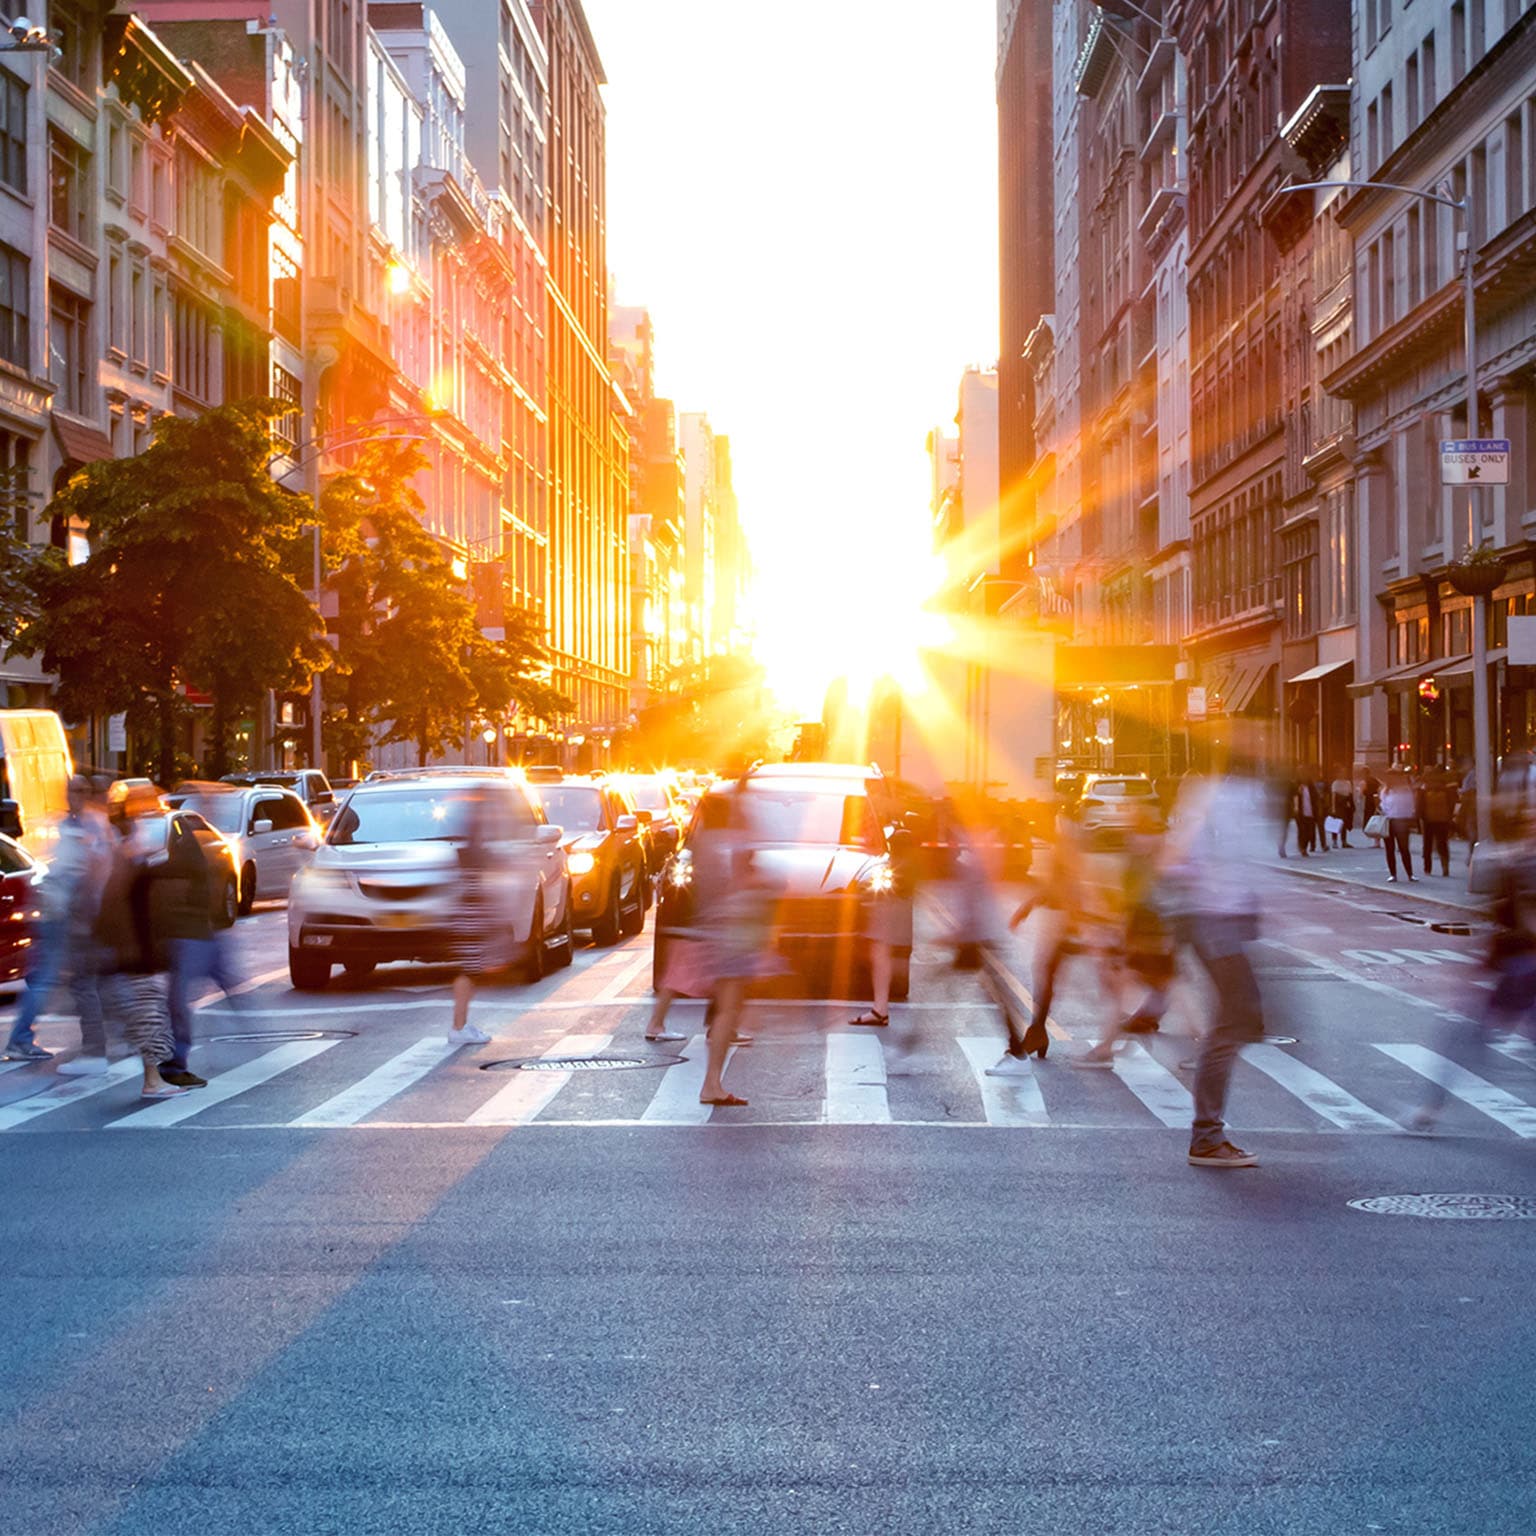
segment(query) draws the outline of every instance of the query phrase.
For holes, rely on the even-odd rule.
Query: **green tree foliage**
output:
[[[60,707],[71,716],[124,711],[156,736],[156,770],[164,781],[175,775],[177,722],[185,707],[183,687],[207,693],[213,698],[211,773],[224,771],[230,725],[269,689],[296,689],[330,660],[317,615],[298,578],[308,546],[311,503],[272,480],[269,422],[282,407],[274,400],[252,400],[219,407],[196,418],[162,417],[150,448],[136,457],[94,463],[75,476],[49,507],[49,514],[87,525],[93,552],[80,567],[45,567],[37,584],[42,610],[17,643],[60,674]]]
[[[354,468],[328,482],[321,499],[328,584],[339,600],[335,621],[339,674],[328,689],[327,750],[333,761],[366,762],[373,742],[412,741],[421,762],[462,745],[466,723],[473,717],[500,718],[515,706],[546,719],[568,711],[571,703],[549,686],[541,633],[529,615],[509,610],[504,641],[488,640],[477,627],[475,608],[446,550],[423,526],[425,507],[414,482],[428,462],[417,446],[380,439],[365,445]]]

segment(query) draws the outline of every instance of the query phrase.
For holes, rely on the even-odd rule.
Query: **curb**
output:
[[[1465,902],[1450,901],[1443,898],[1404,891],[1389,893],[1379,884],[1346,875],[1331,874],[1316,870],[1287,867],[1289,859],[1283,864],[1278,862],[1270,867],[1293,878],[1317,882],[1346,885],[1362,891],[1367,891],[1379,899],[1385,899],[1414,901],[1485,919],[1487,915],[1486,905],[1476,903],[1474,897]]]

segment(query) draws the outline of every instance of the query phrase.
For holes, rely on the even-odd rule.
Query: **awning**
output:
[[[1226,709],[1229,716],[1243,713],[1252,702],[1272,672],[1277,670],[1277,662],[1262,662],[1245,669],[1229,693],[1226,703]]]
[[[1369,680],[1349,685],[1347,692],[1353,697],[1366,696],[1378,688],[1410,690],[1424,677],[1432,675],[1445,675],[1453,672],[1460,663],[1467,662],[1470,670],[1470,658],[1465,655],[1410,663],[1390,669]]]
[[[1353,666],[1353,658],[1319,664],[1289,679],[1287,684],[1292,685],[1316,682],[1326,678],[1344,668]]]
[[[115,458],[110,439],[97,426],[62,415],[55,411],[52,415],[52,426],[65,460],[76,465],[83,465]]]
[[[1471,677],[1473,671],[1473,659],[1469,656],[1447,666],[1438,666],[1432,669],[1433,675],[1440,679],[1449,678]],[[1491,665],[1507,659],[1507,647],[1499,647],[1486,652],[1486,662]]]

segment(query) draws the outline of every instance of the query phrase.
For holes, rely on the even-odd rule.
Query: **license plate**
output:
[[[332,942],[332,935],[307,934],[302,937],[302,944],[306,947],[322,947],[329,946]]]
[[[409,912],[392,912],[380,914],[376,920],[377,926],[395,930],[412,928],[420,925],[420,921],[416,914]]]

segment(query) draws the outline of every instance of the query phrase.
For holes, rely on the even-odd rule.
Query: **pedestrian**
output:
[[[1420,796],[1423,871],[1426,876],[1431,875],[1433,858],[1438,851],[1442,877],[1449,877],[1450,850],[1449,846],[1457,799],[1454,779],[1445,769],[1436,767],[1426,772]]]
[[[120,834],[102,896],[95,932],[100,951],[102,973],[109,978],[109,996],[129,1044],[138,1052],[143,1064],[142,1098],[155,1100],[176,1097],[189,1090],[163,1079],[159,1066],[175,1050],[167,997],[170,934],[166,914],[174,893],[170,891],[162,824],[153,811],[159,805],[157,796],[152,804],[124,803],[118,823]]]
[[[1273,792],[1280,823],[1279,832],[1278,856],[1283,859],[1287,857],[1287,844],[1290,826],[1295,818],[1298,784],[1295,773],[1277,772],[1275,776]],[[1171,805],[1164,810],[1165,821],[1173,810]]]
[[[1334,833],[1336,846],[1350,848],[1349,834],[1354,828],[1356,805],[1353,781],[1340,769],[1336,769],[1330,787],[1332,817],[1339,823]]]
[[[1355,770],[1355,776],[1358,787],[1359,818],[1362,828],[1380,813],[1380,805],[1381,783],[1369,767],[1358,765]],[[1372,841],[1379,846],[1380,839],[1372,837]]]
[[[489,795],[484,789],[471,792],[462,808],[465,829],[458,847],[458,923],[455,959],[458,970],[453,983],[451,1022],[446,1041],[453,1046],[488,1043],[493,1036],[467,1020],[470,1004],[484,976],[505,969],[512,961],[507,940],[507,921],[497,902],[493,874],[497,863],[491,844],[491,820],[493,813]],[[538,942],[538,934],[530,934],[531,942]]]
[[[222,935],[214,927],[211,914],[212,888],[206,857],[193,831],[174,823],[169,839],[167,872],[172,884],[168,903],[169,951],[168,1004],[175,1046],[169,1058],[160,1064],[163,1080],[186,1088],[206,1087],[206,1080],[189,1067],[192,1042],[191,990],[199,981],[211,980],[228,1001],[238,985]]]
[[[1315,778],[1304,770],[1297,781],[1295,808],[1298,847],[1301,857],[1306,858],[1315,846],[1320,828],[1320,802]]]
[[[1416,795],[1409,774],[1399,766],[1386,770],[1381,797],[1381,813],[1386,823],[1383,842],[1390,883],[1398,883],[1397,866],[1400,858],[1407,880],[1415,883],[1410,844],[1410,836],[1417,817]]]
[[[907,829],[898,827],[888,837],[886,862],[875,867],[876,884],[862,894],[860,906],[861,933],[868,959],[872,996],[871,1005],[848,1022],[853,1026],[883,1028],[889,1025],[890,994],[896,946],[911,943],[916,876],[914,839]],[[1027,847],[1028,832],[1022,833]]]
[[[1493,982],[1491,990],[1474,994],[1471,1021],[1450,1019],[1436,1055],[1446,1060],[1454,1051],[1481,1073],[1496,1031],[1518,1031],[1530,1036],[1536,1021],[1536,816],[1524,812],[1516,817],[1515,838],[1499,850],[1497,882],[1489,911],[1494,924],[1484,964]],[[1437,1073],[1408,1123],[1409,1129],[1425,1134],[1434,1128],[1444,1107],[1448,1090],[1442,1076]]]
[[[25,989],[3,1053],[6,1060],[49,1060],[53,1054],[36,1043],[35,1024],[61,976],[67,971],[81,1026],[81,1052],[58,1068],[68,1076],[107,1071],[106,1041],[96,980],[91,932],[113,848],[110,830],[91,800],[90,781],[76,774],[68,782],[65,815],[60,819],[46,872],[36,888],[41,913],[30,950]]]
[[[1215,1015],[1200,1047],[1193,1088],[1194,1112],[1188,1158],[1192,1166],[1219,1168],[1254,1167],[1258,1158],[1234,1145],[1225,1134],[1224,1114],[1233,1062],[1240,1048],[1261,1038],[1263,1031],[1262,1001],[1246,946],[1257,937],[1260,907],[1244,861],[1243,830],[1262,821],[1262,807],[1253,781],[1225,775],[1196,783],[1181,799],[1176,823],[1169,835],[1161,896],[1177,942],[1189,951],[1208,976],[1215,999]]]

